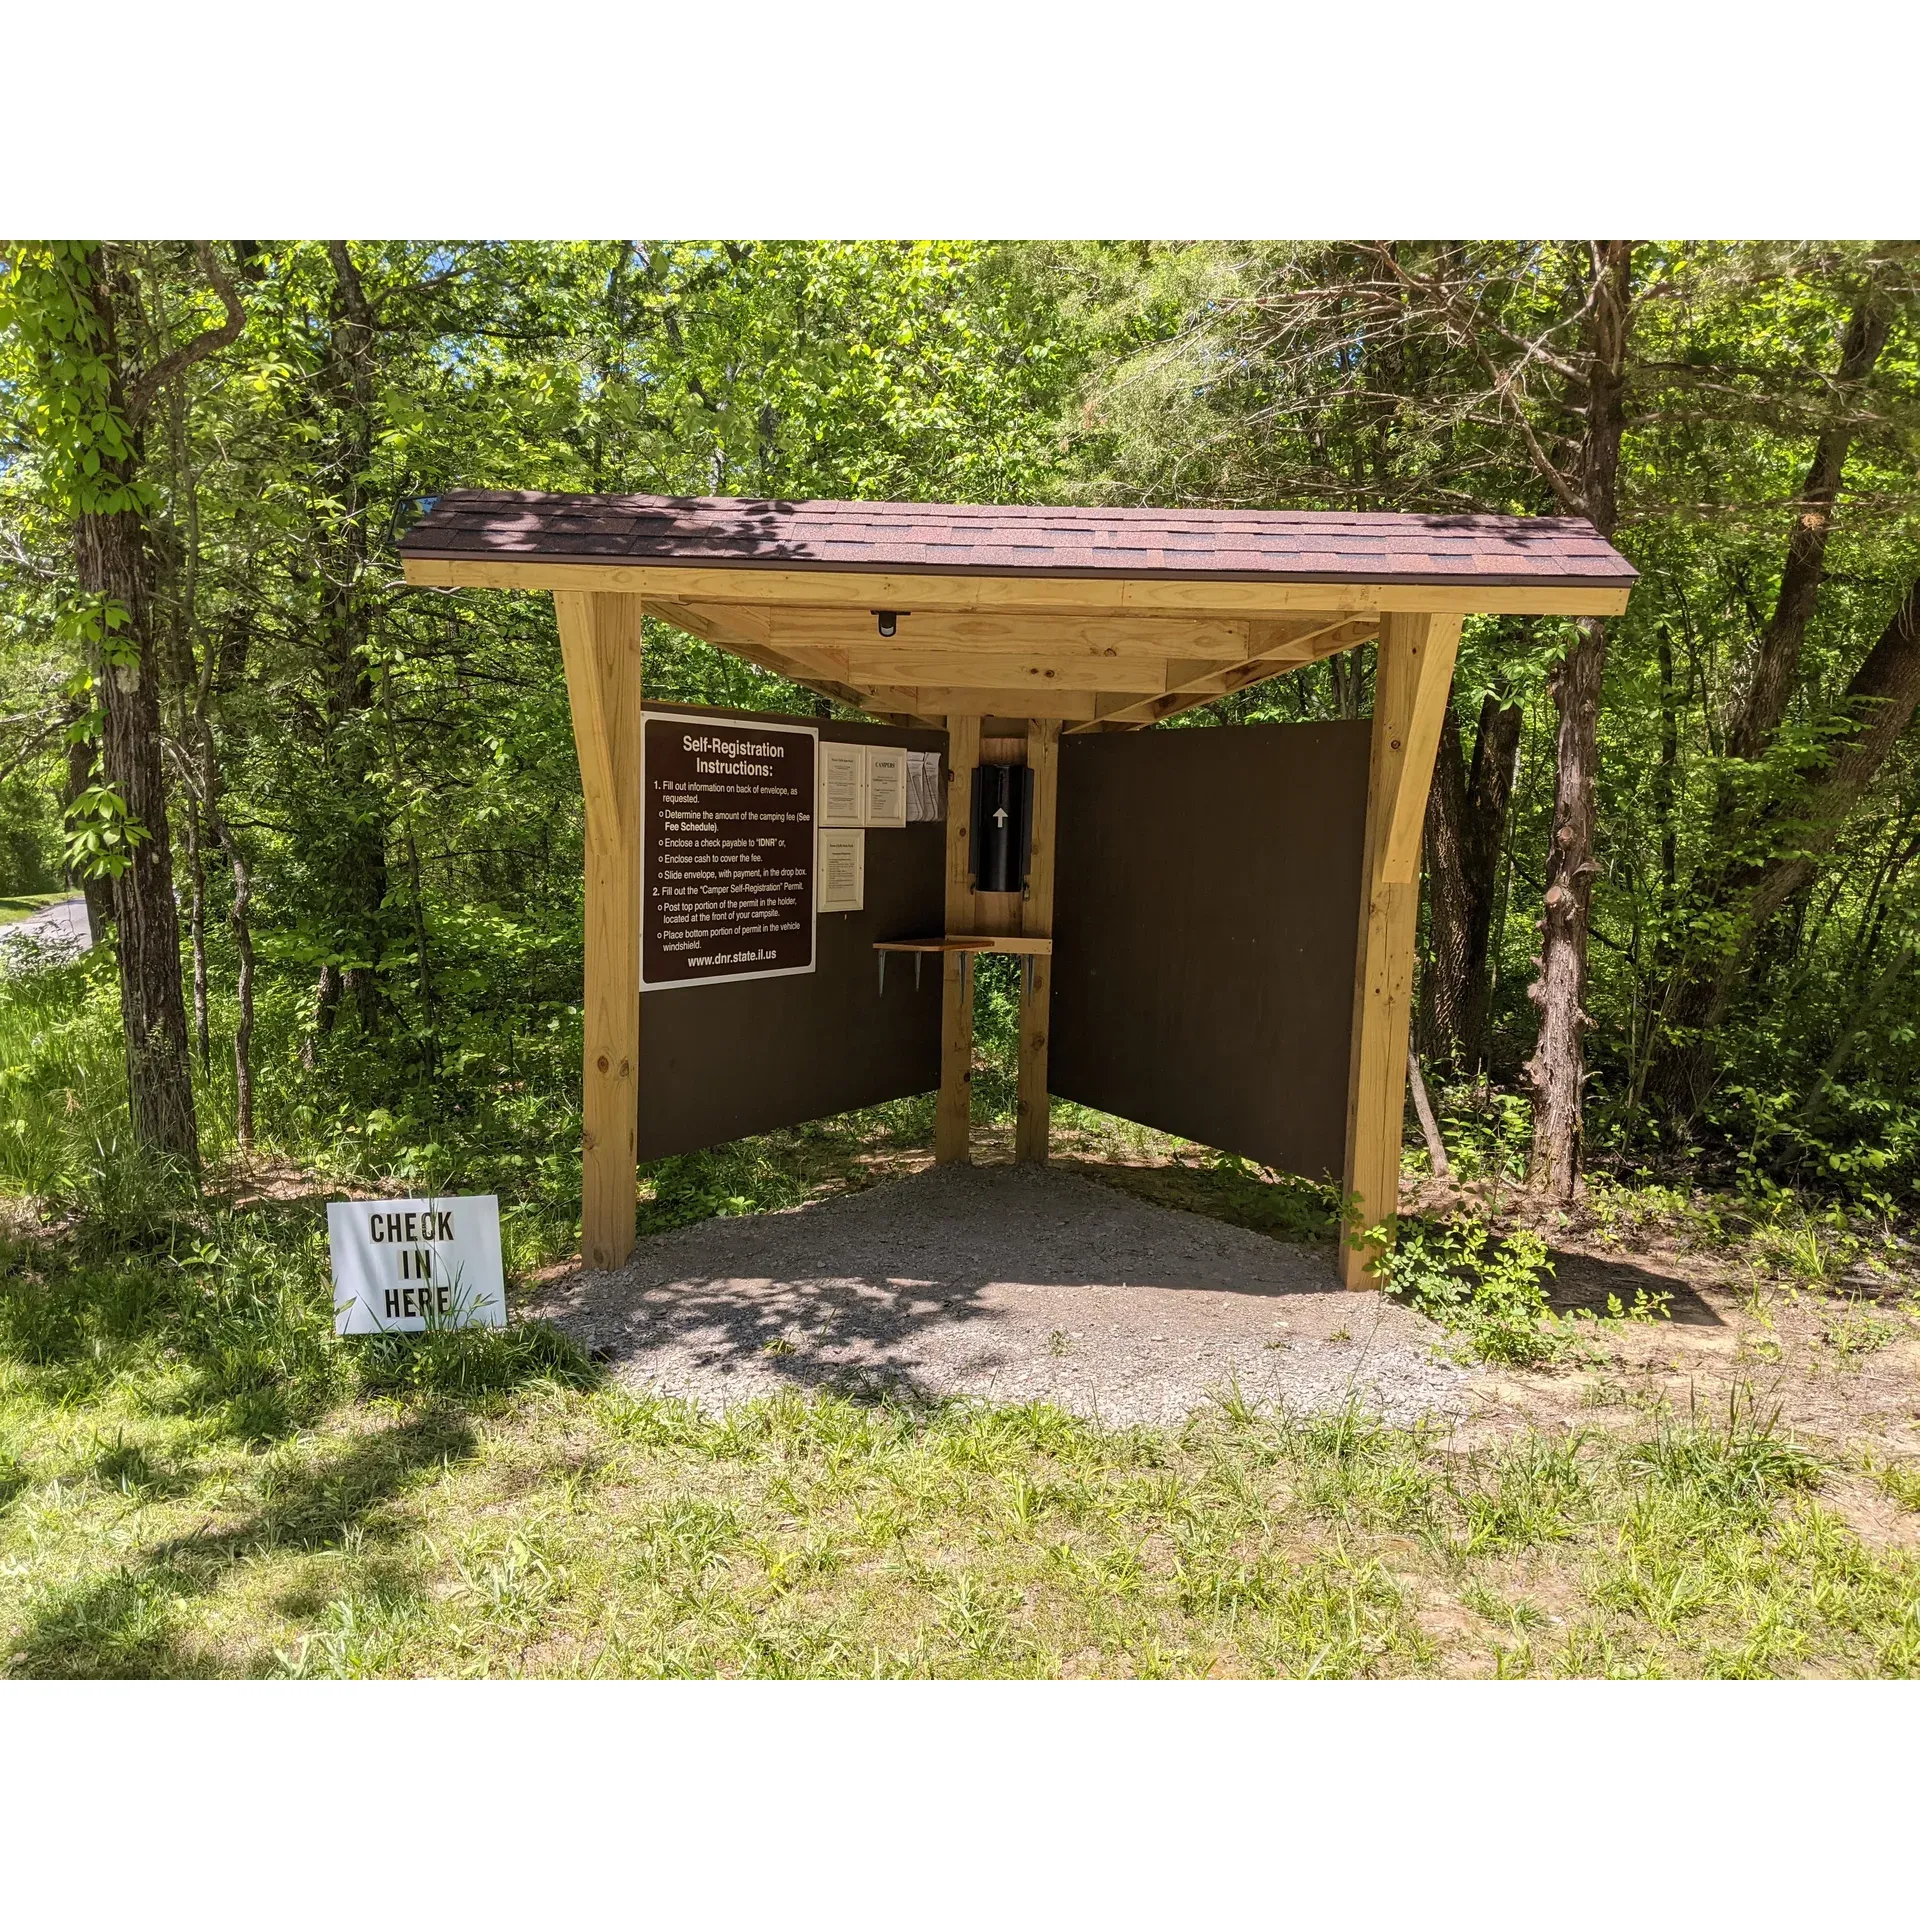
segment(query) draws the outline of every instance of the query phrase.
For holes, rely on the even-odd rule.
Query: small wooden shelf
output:
[[[1001,953],[1032,956],[1050,956],[1053,948],[1052,938],[983,934],[953,934],[873,943],[875,950],[881,952],[940,953]]]

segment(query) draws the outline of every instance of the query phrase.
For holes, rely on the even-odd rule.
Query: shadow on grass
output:
[[[338,1549],[351,1530],[376,1544],[402,1531],[398,1517],[380,1510],[421,1475],[472,1457],[477,1443],[471,1416],[462,1409],[437,1406],[410,1412],[393,1426],[358,1437],[318,1459],[271,1464],[262,1475],[261,1496],[251,1511],[226,1524],[205,1523],[188,1533],[157,1543],[131,1564],[107,1575],[86,1577],[47,1597],[7,1649],[6,1672],[19,1677],[104,1678],[210,1677],[242,1671],[211,1648],[193,1644],[188,1603],[215,1594],[223,1578],[249,1560],[274,1551],[308,1554]],[[390,1566],[382,1569],[382,1584],[391,1591],[396,1577]]]
[[[1334,1246],[1338,1219],[1337,1193],[1333,1187],[1288,1175],[1268,1176],[1250,1164],[1223,1155],[1211,1164],[1197,1166],[1179,1161],[1162,1164],[1130,1164],[1068,1150],[1054,1154],[1052,1163],[1154,1204],[1199,1214],[1291,1244]]]

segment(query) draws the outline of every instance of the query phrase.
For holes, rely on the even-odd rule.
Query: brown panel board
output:
[[[865,905],[859,914],[822,914],[817,921],[816,970],[811,974],[709,983],[642,996],[638,1146],[640,1160],[651,1160],[933,1089],[939,1080],[941,986],[938,961],[923,964],[917,992],[911,955],[889,958],[884,996],[879,994],[874,941],[937,932],[944,922],[945,827],[936,822],[867,831]],[[945,752],[945,736],[932,731],[647,702],[646,711],[816,725],[821,738]]]
[[[1050,1090],[1087,1105],[1312,1178],[1338,1178],[1343,1159],[1369,744],[1366,722],[1190,728],[1065,738],[1061,743],[1050,1050]]]

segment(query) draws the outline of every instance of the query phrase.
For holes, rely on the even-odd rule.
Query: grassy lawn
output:
[[[1821,1463],[1753,1426],[1668,1426],[1631,1441],[1583,1432],[1454,1454],[1435,1433],[1391,1433],[1354,1419],[1296,1425],[1219,1410],[1179,1432],[1100,1433],[1049,1408],[907,1410],[784,1397],[714,1421],[677,1405],[550,1379],[481,1399],[440,1394],[359,1404],[264,1447],[209,1432],[206,1420],[162,1410],[164,1380],[81,1407],[51,1407],[19,1376],[9,1381],[7,1516],[0,1530],[0,1633],[12,1675],[375,1674],[881,1675],[1912,1674],[1920,1669],[1920,1564],[1909,1551],[1875,1551],[1821,1498]]]
[[[0,1265],[0,1673],[31,1675],[687,1674],[768,1675],[1908,1675],[1920,1670],[1920,1454],[1914,1450],[1919,1319],[1895,1242],[1858,1224],[1783,1213],[1739,1219],[1687,1195],[1598,1188],[1584,1223],[1543,1222],[1600,1297],[1656,1287],[1676,1311],[1603,1324],[1569,1361],[1484,1372],[1486,1412],[1456,1427],[1390,1431],[1361,1416],[1294,1422],[1223,1400],[1179,1429],[1102,1430],[1053,1408],[775,1397],[719,1417],[630,1393],[538,1320],[495,1333],[345,1342],[333,1338],[322,1200],[328,1190],[499,1189],[515,1298],[565,1264],[578,1199],[554,1093],[529,1071],[433,1160],[317,1115],[297,1123],[368,1156],[358,1167],[307,1159],[221,1167],[205,1195],[167,1181],[116,1132],[119,1066],[80,994],[110,995],[83,965],[15,980],[0,1036]],[[659,1164],[642,1187],[644,1232],[906,1176],[927,1161],[928,1103],[919,1100]],[[1062,1160],[1141,1195],[1286,1238],[1324,1243],[1333,1227],[1326,1194],[1151,1135],[1063,1110]],[[569,1034],[556,1028],[554,1085],[575,1073]]]
[[[1911,1674],[1920,1670],[1920,1554],[1865,1538],[1846,1516],[1864,1481],[1861,1466],[1788,1440],[1737,1402],[1716,1414],[1515,1433],[1479,1444],[1437,1429],[1395,1433],[1358,1417],[1297,1423],[1223,1403],[1179,1430],[1101,1431],[1049,1407],[921,1407],[782,1396],[720,1418],[622,1391],[544,1330],[346,1345],[330,1338],[319,1236],[281,1220],[207,1242],[64,1265],[36,1242],[13,1242],[0,1390],[0,1661],[10,1675],[874,1675]],[[1884,1488],[1920,1507],[1920,1481]]]

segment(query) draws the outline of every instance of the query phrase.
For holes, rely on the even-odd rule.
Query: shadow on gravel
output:
[[[945,1167],[789,1212],[713,1219],[644,1241],[624,1272],[580,1275],[543,1290],[535,1308],[600,1359],[668,1393],[717,1389],[730,1398],[787,1386],[935,1398],[958,1392],[1118,1406],[1188,1404],[1232,1380],[1269,1395],[1311,1375],[1317,1398],[1331,1390],[1319,1376],[1427,1375],[1432,1330],[1401,1308],[1343,1292],[1327,1249],[1300,1247],[1192,1209],[1158,1205],[1063,1168]]]

